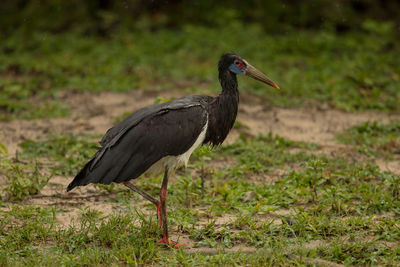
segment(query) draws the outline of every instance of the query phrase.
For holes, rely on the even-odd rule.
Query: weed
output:
[[[380,155],[390,159],[395,154],[400,154],[400,121],[394,121],[394,120],[386,124],[383,124],[376,121],[372,122],[368,121],[359,125],[350,128],[338,135],[338,139],[344,143],[351,144],[357,147],[360,152],[370,156],[375,156]]]
[[[38,157],[45,158],[52,162],[57,162],[57,164],[51,168],[57,174],[66,175],[75,174],[79,168],[91,157],[93,156],[98,146],[92,139],[100,137],[96,135],[76,135],[72,134],[65,136],[55,134],[51,134],[48,140],[40,140],[38,141],[28,140],[20,144],[23,149],[21,156],[29,159],[33,157]]]
[[[6,155],[4,156],[8,155],[8,149],[6,145],[1,142],[0,143],[0,155],[4,155],[2,156]]]
[[[292,148],[314,149],[318,146],[314,144],[301,142],[295,142],[278,136],[274,136],[270,133],[265,136],[261,135],[253,139],[249,139],[242,136],[240,140],[234,144],[226,146],[222,148],[222,155],[234,155],[238,162],[238,164],[231,167],[233,173],[236,173],[239,177],[247,173],[265,173],[274,168],[281,167],[285,164],[292,162],[298,162],[310,158],[310,156],[305,153],[299,152],[294,154],[289,151]]]
[[[38,194],[42,188],[46,185],[48,181],[51,177],[51,175],[44,175],[40,172],[39,167],[37,162],[31,163],[18,162],[14,162],[6,157],[0,157],[0,174],[3,174],[8,180],[9,184],[3,190],[9,194],[3,197],[9,200],[23,200],[26,196]]]

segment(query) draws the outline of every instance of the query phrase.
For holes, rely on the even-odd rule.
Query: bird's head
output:
[[[277,89],[279,89],[278,85],[271,80],[258,70],[247,62],[246,60],[237,55],[233,54],[223,54],[219,62],[219,68],[222,69],[229,69],[230,72],[237,74],[243,74],[265,83]]]

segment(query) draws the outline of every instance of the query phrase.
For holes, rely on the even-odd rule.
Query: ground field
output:
[[[354,196],[342,199],[339,194],[329,201],[317,194],[331,194],[331,175],[322,169],[315,181],[292,189],[291,194],[299,194],[290,201],[277,200],[285,193],[285,184],[281,183],[274,193],[264,193],[272,183],[276,188],[278,180],[293,179],[300,175],[311,176],[318,173],[320,167],[314,166],[310,174],[303,163],[322,161],[328,165],[339,159],[345,161],[332,168],[333,173],[342,171],[340,165],[354,165],[349,168],[373,169],[374,174],[360,175],[357,181],[347,182],[350,187],[359,185],[384,187],[387,178],[380,177],[385,172],[393,179],[399,179],[400,171],[399,154],[395,153],[388,159],[377,157],[371,158],[357,150],[356,146],[339,141],[337,135],[354,126],[373,121],[385,124],[400,120],[400,115],[371,112],[352,113],[329,109],[306,108],[286,109],[265,105],[260,97],[247,93],[241,95],[238,123],[223,146],[215,151],[206,151],[204,155],[196,155],[187,169],[178,171],[169,189],[172,200],[168,208],[170,219],[170,234],[172,240],[187,243],[187,247],[180,252],[154,246],[150,249],[156,258],[130,259],[134,262],[151,263],[169,262],[168,255],[173,254],[175,263],[201,257],[200,263],[206,264],[205,258],[232,254],[230,259],[221,263],[237,260],[234,255],[244,253],[258,262],[261,258],[254,253],[265,253],[261,259],[286,263],[305,263],[318,264],[317,260],[346,263],[378,262],[393,263],[398,262],[399,255],[394,248],[399,245],[397,207],[358,211],[355,207],[365,201]],[[76,252],[59,237],[60,233],[68,232],[73,237],[87,228],[87,232],[98,231],[105,227],[125,228],[122,232],[117,231],[115,239],[109,240],[106,247],[90,233],[82,244],[88,249],[98,250],[99,257],[108,250],[113,250],[119,238],[127,238],[133,234],[122,225],[107,226],[114,220],[125,220],[153,242],[160,233],[156,228],[155,208],[122,186],[98,187],[92,185],[64,192],[76,169],[62,176],[56,170],[41,191],[18,202],[3,201],[2,214],[8,214],[8,220],[3,220],[3,239],[15,239],[9,234],[19,230],[14,227],[26,227],[31,224],[32,216],[40,222],[47,212],[52,213],[50,225],[32,225],[34,232],[36,228],[48,227],[57,237],[45,232],[42,237],[32,236],[24,240],[12,241],[24,251],[29,247],[37,255],[32,259],[26,255],[22,259],[35,261],[58,246],[66,246],[64,253],[76,256]],[[24,149],[18,146],[28,140],[49,142],[49,136],[62,136],[89,135],[92,142],[115,123],[115,119],[122,114],[153,103],[157,94],[146,91],[135,91],[131,93],[66,93],[61,99],[71,107],[72,112],[70,118],[40,119],[31,121],[17,120],[1,123],[1,139],[8,148],[8,152],[23,163]],[[250,163],[241,157],[246,155],[245,149],[266,150],[272,159],[262,169],[251,165],[263,164],[264,158],[252,158]],[[160,177],[142,177],[136,182],[156,195],[160,182]],[[49,167],[56,165],[57,161],[43,151],[38,169],[41,174],[50,174]],[[163,97],[182,96],[180,92],[162,92]],[[10,186],[6,175],[1,175],[2,187]],[[264,138],[267,148],[259,147],[258,138]],[[280,248],[280,258],[273,257],[277,244]],[[200,179],[205,179],[204,192],[200,191]],[[390,237],[382,234],[385,227],[390,229]],[[354,169],[340,179],[350,179]],[[105,264],[104,260],[93,258],[90,263],[98,262]],[[358,258],[351,253],[352,248],[359,252]],[[124,257],[113,263],[121,262],[130,263]],[[243,147],[242,142],[254,143]],[[387,189],[381,194],[392,194]],[[279,162],[273,162],[275,154]],[[205,199],[201,199],[202,194],[208,195]],[[3,259],[3,263],[14,261]],[[145,230],[140,230],[145,222]]]

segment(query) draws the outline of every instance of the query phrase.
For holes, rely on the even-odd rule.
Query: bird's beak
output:
[[[258,70],[247,62],[245,62],[247,65],[247,67],[245,71],[245,75],[246,75],[260,81],[265,83],[277,89],[280,89],[278,85],[271,80]]]

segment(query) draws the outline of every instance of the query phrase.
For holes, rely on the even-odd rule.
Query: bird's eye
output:
[[[240,68],[243,68],[244,66],[244,65],[240,60],[236,60],[235,63],[236,66]]]

